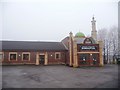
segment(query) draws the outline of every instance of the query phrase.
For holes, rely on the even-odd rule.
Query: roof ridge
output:
[[[53,43],[51,42],[56,43],[60,43],[57,41],[14,41],[4,40],[0,40],[0,41],[5,42],[46,42]]]
[[[35,51],[39,50],[43,51],[41,50],[58,50],[56,51],[61,50],[67,50],[61,42],[42,42],[38,41],[40,42],[34,42],[36,41],[33,42],[29,41],[31,42],[23,41],[5,41],[1,42],[0,43],[2,43],[2,49],[5,50],[37,50]]]

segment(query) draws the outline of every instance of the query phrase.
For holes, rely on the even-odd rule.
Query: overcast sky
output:
[[[67,36],[68,36],[70,31],[72,31],[74,35],[78,32],[82,32],[87,36],[91,34],[91,21],[94,14],[95,17],[97,26],[97,30],[101,29],[102,28],[106,28],[108,29],[113,26],[117,26],[118,24],[118,1],[120,0],[38,0],[1,0],[0,5],[0,12],[1,10],[0,16],[1,22],[0,20],[0,25],[2,32],[2,37],[0,37],[0,39],[7,40],[28,40],[47,41],[60,41]]]

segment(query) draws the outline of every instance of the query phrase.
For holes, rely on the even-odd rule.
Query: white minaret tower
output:
[[[91,36],[97,43],[97,36],[96,25],[96,21],[94,20],[94,16],[93,16],[92,21],[91,20],[92,23],[92,27]]]

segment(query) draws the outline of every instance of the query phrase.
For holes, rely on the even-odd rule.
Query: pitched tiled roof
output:
[[[2,50],[18,50],[31,51],[29,50],[36,51],[44,51],[48,50],[49,51],[53,50],[56,51],[60,51],[67,50],[64,45],[60,42],[41,42],[37,41],[39,42],[36,41],[0,41],[0,44],[2,42]]]

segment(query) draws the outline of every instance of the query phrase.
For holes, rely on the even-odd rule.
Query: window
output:
[[[89,60],[89,54],[80,54],[80,60],[84,61]]]
[[[30,53],[22,53],[22,60],[30,60]]]
[[[2,62],[4,57],[2,52],[0,52],[0,62]]]
[[[3,53],[0,53],[0,60],[4,59],[3,58]]]
[[[0,54],[0,60],[4,59],[3,58],[3,54]]]
[[[55,55],[55,59],[60,59],[60,52],[56,52]]]
[[[88,64],[89,56],[89,54],[80,54],[80,64],[84,65]]]
[[[86,38],[84,41],[85,44],[92,44],[92,42],[90,38]]]
[[[99,64],[98,63],[98,58],[99,58],[98,54],[92,54],[93,65]]]
[[[9,60],[17,60],[17,53],[11,52],[9,54]]]

